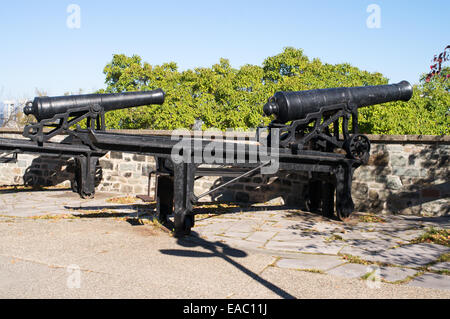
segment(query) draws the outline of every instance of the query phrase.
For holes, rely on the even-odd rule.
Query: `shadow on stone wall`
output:
[[[34,187],[48,187],[60,185],[67,182],[67,187],[69,187],[75,191],[75,183],[74,185],[76,165],[74,159],[66,159],[44,156],[39,156],[33,160],[30,166],[25,171],[23,178],[25,186]],[[98,163],[97,166],[95,180],[95,188],[101,184],[103,175],[102,167]]]
[[[438,153],[442,151],[435,145],[430,145],[419,152],[408,155],[408,165],[419,167],[421,173],[419,177],[410,175],[407,169],[404,173],[405,177],[402,177],[403,189],[399,192],[390,192],[386,202],[388,210],[412,214],[428,213],[437,214],[436,210],[440,210],[439,215],[449,215],[450,213],[450,185],[449,154],[445,153]],[[439,205],[433,205],[433,201],[444,201]]]
[[[399,212],[411,214],[431,213],[434,215],[442,215],[440,216],[450,215],[450,206],[449,202],[440,204],[438,208],[432,205],[428,208],[424,208],[423,205],[428,203],[432,204],[432,202],[442,199],[449,198],[450,182],[445,182],[445,183],[434,185],[430,187],[421,188],[417,191],[405,191],[389,195],[386,202],[388,211]],[[435,210],[441,211],[439,213]]]
[[[281,172],[278,176],[272,175],[248,177],[243,178],[234,183],[227,186],[211,194],[210,199],[214,202],[229,202],[244,205],[249,205],[257,203],[264,203],[287,207],[290,206],[305,210],[307,209],[306,200],[307,189],[305,183],[301,181],[305,177],[302,177],[302,173]],[[220,177],[210,186],[209,191],[231,180],[231,177]]]
[[[446,215],[450,214],[450,205],[448,199],[450,195],[450,185],[449,156],[446,150],[436,145],[427,145],[419,149],[413,145],[408,146],[409,156],[406,152],[400,153],[389,151],[381,144],[371,156],[368,166],[360,168],[361,172],[355,174],[358,181],[354,183],[353,193],[357,209],[361,211],[376,212],[384,211],[393,213]],[[375,185],[368,181],[375,181]]]
[[[418,146],[412,145],[403,146],[399,145],[391,145],[389,149],[383,143],[374,146],[368,165],[358,168],[355,173],[352,193],[355,204],[355,211],[375,213],[385,212],[411,214],[450,215],[450,183],[449,158],[447,149],[435,144]],[[286,172],[276,176],[259,176],[244,178],[212,194],[210,198],[212,202],[232,202],[240,204],[269,203],[274,200],[276,204],[291,206],[307,211],[308,192],[307,173],[301,172],[290,173]],[[222,176],[209,186],[209,191],[227,182],[232,178]]]
[[[66,160],[53,157],[40,156],[33,160],[30,166],[26,170],[23,176],[25,186],[37,187],[42,186],[46,187],[59,185],[65,182],[69,182],[72,184],[74,179],[75,163],[74,159]]]
[[[45,187],[57,186],[66,182],[75,191],[75,173],[77,169],[75,159],[70,159],[48,156],[39,156],[34,159],[29,167],[25,171],[23,176],[24,186],[38,187],[40,186]],[[95,180],[95,186],[97,187],[102,181],[103,173],[99,162],[97,162],[97,166]],[[61,141],[61,143],[74,143],[78,142],[72,136],[68,136]]]

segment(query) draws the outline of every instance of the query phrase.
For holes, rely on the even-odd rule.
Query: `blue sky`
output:
[[[201,66],[210,66],[219,61],[220,57],[228,58],[234,68],[248,63],[260,65],[266,57],[280,53],[284,47],[291,46],[304,49],[305,54],[312,58],[317,57],[328,63],[348,62],[362,69],[381,72],[393,82],[405,79],[411,82],[417,82],[421,73],[427,72],[433,55],[440,52],[450,43],[448,34],[450,1],[425,1],[397,0],[393,1],[359,0],[333,1],[318,0],[312,1],[290,0],[265,1],[242,0],[213,1],[176,1],[172,0],[150,1],[129,0],[125,1],[82,0],[58,1],[15,1],[1,1],[0,8],[0,99],[33,97],[36,89],[44,90],[50,95],[60,95],[66,92],[76,92],[81,87],[86,93],[104,87],[103,69],[115,53],[137,54],[152,65],[172,61],[176,62],[181,70]],[[77,4],[81,9],[81,29],[69,29],[65,23],[69,15],[66,8],[71,4]],[[366,21],[370,14],[365,11],[370,4],[378,4],[381,10],[381,29],[371,29],[366,26]]]

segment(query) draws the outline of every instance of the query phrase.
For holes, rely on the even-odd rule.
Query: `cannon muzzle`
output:
[[[38,121],[45,119],[49,119],[58,114],[63,114],[72,109],[84,107],[96,107],[105,111],[109,111],[126,108],[155,104],[164,104],[165,93],[161,89],[151,91],[131,92],[111,94],[98,94],[78,95],[54,97],[36,97],[33,102],[28,102],[24,109],[25,115],[34,115]],[[75,112],[71,116],[83,115]]]
[[[362,107],[399,100],[407,101],[412,97],[413,89],[410,83],[405,80],[397,84],[372,86],[341,88],[318,89],[312,90],[293,92],[278,92],[268,101],[263,110],[266,116],[275,115],[278,122],[284,123],[295,120],[304,118],[307,114],[318,112],[322,107],[343,104],[353,107]]]

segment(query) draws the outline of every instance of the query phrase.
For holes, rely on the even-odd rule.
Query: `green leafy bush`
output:
[[[309,59],[301,50],[288,47],[280,54],[267,58],[262,66],[245,65],[238,69],[233,69],[227,59],[220,59],[219,63],[209,68],[197,68],[180,72],[175,62],[154,66],[142,61],[141,57],[135,55],[130,57],[122,54],[114,55],[112,60],[104,69],[107,88],[99,92],[108,93],[156,89],[161,87],[166,93],[166,102],[162,105],[146,106],[109,112],[106,118],[108,128],[162,129],[190,128],[197,119],[203,120],[203,129],[214,127],[223,130],[230,128],[247,129],[270,123],[270,118],[262,117],[262,108],[267,99],[277,91],[295,91],[319,88],[344,87],[387,84],[389,80],[381,74],[364,71],[345,63],[336,65],[323,63],[318,59]],[[377,134],[448,134],[450,101],[448,83],[444,77],[434,78],[427,83],[423,77],[419,85],[415,86],[414,97],[408,102],[398,102],[364,108],[360,112],[360,126],[362,132]]]

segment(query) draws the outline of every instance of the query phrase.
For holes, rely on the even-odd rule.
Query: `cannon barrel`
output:
[[[165,92],[161,89],[150,91],[132,92],[109,94],[95,94],[79,95],[52,97],[36,97],[33,102],[29,102],[24,108],[24,113],[27,115],[34,115],[38,121],[51,118],[57,114],[62,114],[75,108],[94,106],[103,108],[104,111],[108,111],[139,106],[164,103]],[[71,115],[82,115],[75,113]]]
[[[321,89],[293,92],[278,92],[272,97],[268,101],[263,110],[265,115],[269,116],[273,114],[279,122],[285,123],[291,121],[304,118],[307,114],[318,112],[322,107],[341,104],[345,104],[351,106],[362,107],[399,100],[408,101],[412,96],[413,90],[411,84],[405,80],[397,84],[358,87]]]

